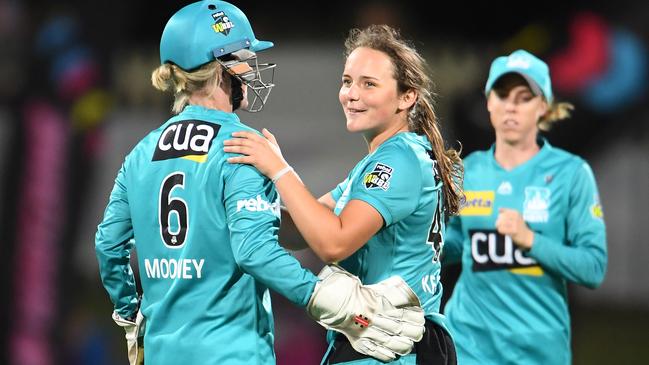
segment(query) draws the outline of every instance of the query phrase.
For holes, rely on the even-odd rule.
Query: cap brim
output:
[[[496,83],[504,76],[508,74],[516,74],[521,76],[527,83],[533,93],[538,96],[539,95],[544,96],[543,92],[539,85],[528,75],[522,72],[514,70],[507,70],[494,77],[491,81],[490,85],[486,88],[485,93],[488,94],[493,88]]]
[[[527,82],[530,88],[535,95],[539,96],[544,96],[544,94],[541,89],[540,87],[532,78],[525,74],[520,72],[514,72],[516,71],[512,72],[521,75]]]
[[[257,52],[270,48],[274,46],[273,42],[267,41],[258,40],[254,40],[250,46],[250,50]]]

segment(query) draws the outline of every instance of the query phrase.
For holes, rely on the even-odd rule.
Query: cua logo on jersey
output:
[[[227,36],[230,32],[231,28],[235,26],[234,24],[224,12],[220,11],[219,12],[212,14],[212,16],[215,22],[212,26],[212,28],[215,32],[223,34]]]
[[[471,255],[473,263],[472,270],[475,272],[501,270],[508,270],[516,274],[521,274],[539,276],[543,274],[542,269],[535,260],[527,256],[517,247],[509,236],[504,236],[500,234],[495,230],[469,230],[469,235],[471,242]]]
[[[460,215],[465,216],[487,216],[492,214],[495,198],[494,191],[465,191],[465,200],[461,207]]]
[[[393,170],[394,169],[389,166],[381,163],[377,163],[372,172],[366,174],[363,179],[363,183],[366,189],[371,189],[380,188],[385,191],[389,188],[390,183],[389,182],[392,176]]]
[[[186,120],[170,124],[165,128],[160,137],[153,156],[152,161],[157,161],[178,158],[183,158],[202,163],[206,160],[208,152],[214,138],[217,134],[221,126],[220,125],[196,120]]]

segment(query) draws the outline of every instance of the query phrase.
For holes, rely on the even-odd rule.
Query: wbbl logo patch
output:
[[[226,37],[230,32],[231,28],[233,28],[234,24],[224,12],[220,11],[211,15],[215,22],[212,26],[212,28],[215,32],[224,34]]]
[[[152,161],[157,161],[178,158],[184,158],[198,162],[205,162],[210,147],[214,138],[218,133],[220,125],[197,120],[185,120],[168,125],[162,133],[160,137],[153,155]]]
[[[371,189],[380,188],[385,191],[389,188],[389,180],[391,179],[393,170],[394,169],[389,166],[381,163],[377,163],[373,171],[365,175],[363,182],[366,189]]]

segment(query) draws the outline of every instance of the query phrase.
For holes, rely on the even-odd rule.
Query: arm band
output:
[[[271,178],[272,182],[275,183],[283,176],[287,173],[294,170],[293,169],[291,166],[286,166],[286,167],[282,169],[276,174]]]

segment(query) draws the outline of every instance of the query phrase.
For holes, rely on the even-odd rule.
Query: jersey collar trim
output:
[[[540,147],[539,152],[527,161],[517,166],[510,170],[506,170],[501,166],[498,163],[495,158],[495,141],[491,146],[489,150],[489,157],[495,167],[500,170],[510,173],[526,169],[530,166],[534,166],[546,156],[553,148],[545,137],[538,136],[537,143]]]

